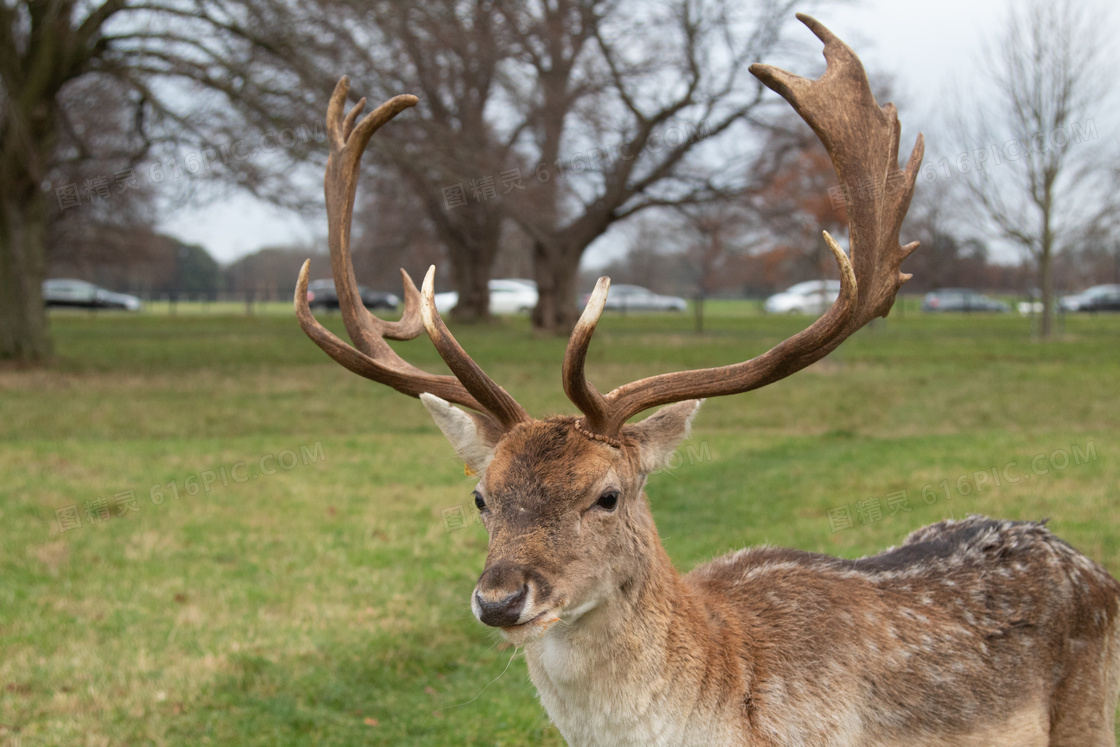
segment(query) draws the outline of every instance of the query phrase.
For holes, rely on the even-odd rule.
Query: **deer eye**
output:
[[[480,493],[476,490],[472,492],[473,499],[474,497],[474,502],[479,511],[483,511],[486,507],[486,503],[484,499]]]
[[[611,490],[602,494],[596,503],[595,506],[608,511],[613,511],[617,505],[619,497],[619,492],[615,490]]]

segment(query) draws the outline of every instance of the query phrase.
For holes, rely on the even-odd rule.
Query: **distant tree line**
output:
[[[598,275],[609,275],[614,282],[640,285],[658,292],[691,298],[760,298],[805,280],[836,277],[834,264],[823,262],[811,240],[801,245],[770,233],[751,233],[735,210],[724,207],[689,214],[653,212],[635,222],[623,241],[624,253],[604,265],[582,270],[577,285],[581,292],[589,291]],[[330,262],[323,246],[267,246],[222,267],[202,246],[187,244],[143,226],[94,226],[79,237],[55,236],[48,255],[48,277],[85,279],[110,289],[148,296],[215,298],[221,295],[260,300],[289,300],[294,290],[296,273],[306,258],[311,260],[311,278],[331,278]],[[1036,292],[1036,271],[1029,265],[993,261],[988,245],[978,238],[953,236],[930,206],[940,203],[933,197],[919,200],[907,228],[922,239],[922,250],[911,257],[904,268],[915,276],[904,288],[904,293],[922,293],[936,288],[961,287],[1026,296]],[[438,281],[441,287],[451,287],[445,248],[421,221],[406,228],[402,219],[400,232],[389,232],[396,240],[375,240],[372,230],[356,241],[353,256],[356,277],[361,284],[377,290],[399,292],[399,266],[420,278],[431,263],[443,269]],[[1099,282],[1120,282],[1120,242],[1074,248],[1058,256],[1053,267],[1055,288],[1060,292],[1075,291]],[[526,236],[510,231],[504,236],[493,265],[493,277],[526,277],[531,275]]]
[[[685,242],[665,242],[666,230],[638,230],[623,255],[602,266],[581,271],[580,287],[590,289],[598,275],[609,275],[614,283],[637,284],[658,292],[694,299],[708,297],[731,298],[762,298],[802,281],[837,277],[834,268],[823,269],[803,247],[787,245],[743,248],[721,257],[701,284],[703,267]],[[977,238],[962,239],[941,231],[922,235],[922,248],[903,267],[915,277],[903,287],[902,294],[924,293],[937,288],[960,287],[1024,297],[1037,295],[1037,270],[1030,264],[992,261],[988,247]],[[1054,289],[1060,294],[1078,291],[1095,284],[1108,282],[1120,284],[1120,246],[1088,246],[1064,252],[1054,260]]]

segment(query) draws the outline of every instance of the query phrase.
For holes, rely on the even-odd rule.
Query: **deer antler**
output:
[[[825,239],[841,270],[841,294],[828,312],[811,326],[752,360],[722,367],[662,374],[626,384],[602,396],[586,378],[584,370],[587,349],[607,297],[609,279],[601,277],[570,339],[564,360],[563,377],[565,392],[584,414],[588,429],[613,439],[630,417],[650,407],[688,399],[728,395],[756,389],[779,380],[823,358],[874,317],[888,314],[898,290],[911,276],[900,272],[901,262],[918,247],[918,242],[899,246],[899,231],[910,202],[924,151],[923,139],[920,133],[904,171],[898,168],[900,126],[893,103],[880,108],[871,92],[863,66],[852,49],[809,15],[798,14],[798,18],[823,42],[827,68],[820,80],[811,81],[768,65],[754,64],[749,70],[765,84],[788,100],[826,147],[842,185],[871,194],[871,200],[854,200],[847,205],[852,262],[826,231]]]
[[[415,96],[403,95],[392,98],[357,122],[366,102],[364,97],[343,117],[349,85],[348,77],[341,77],[331,96],[326,121],[330,150],[324,181],[332,271],[344,324],[354,346],[348,345],[316,321],[308,306],[307,293],[309,261],[302,266],[295,293],[296,315],[304,332],[334,360],[353,372],[416,398],[424,391],[480,412],[499,433],[529,417],[516,401],[486,376],[458,345],[440,322],[434,333],[428,330],[440,353],[459,377],[430,374],[404,361],[384,339],[411,340],[425,331],[425,316],[434,315],[434,302],[430,311],[422,313],[420,293],[407,273],[401,269],[405,306],[401,321],[387,322],[370,313],[362,303],[350,256],[350,232],[361,157],[372,135],[387,121],[419,101]],[[431,286],[431,271],[425,286]]]

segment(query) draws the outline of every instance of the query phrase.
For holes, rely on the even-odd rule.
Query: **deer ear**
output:
[[[459,456],[471,470],[481,476],[492,459],[497,437],[482,416],[477,416],[453,406],[448,402],[430,393],[421,393],[420,398],[445,436]]]
[[[675,450],[683,440],[689,436],[691,423],[704,400],[688,400],[664,407],[649,417],[635,424],[625,426],[622,431],[623,435],[633,441],[638,449],[640,464],[639,469],[644,475],[654,472],[664,467]]]

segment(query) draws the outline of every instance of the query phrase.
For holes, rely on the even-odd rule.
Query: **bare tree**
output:
[[[959,209],[952,196],[953,185],[947,179],[931,183],[916,191],[904,229],[921,238],[922,250],[907,258],[904,269],[915,276],[906,288],[912,293],[948,287],[980,287],[986,290],[994,290],[1001,287],[1002,276],[1000,270],[1006,271],[1010,269],[989,263],[988,248],[974,228],[963,225],[953,217]],[[1016,291],[1024,288],[1012,286]]]
[[[1036,0],[1012,10],[1001,36],[989,52],[985,66],[992,87],[979,89],[968,117],[958,116],[954,127],[965,148],[955,163],[926,163],[927,180],[938,175],[936,168],[959,170],[963,201],[993,226],[999,236],[1019,247],[1035,263],[1043,307],[1039,333],[1044,338],[1051,336],[1054,294],[1052,269],[1055,256],[1103,232],[1103,226],[1116,219],[1120,205],[1113,197],[1117,186],[1117,157],[1097,137],[1094,114],[1112,94],[1112,80],[1106,58],[1109,47],[1105,20],[1071,0]]]
[[[312,271],[321,277],[330,277],[329,259],[325,252],[316,252],[312,246],[274,246],[263,248],[239,259],[227,267],[224,274],[226,289],[238,294],[248,294],[252,299],[274,301],[291,299],[300,266],[306,261],[310,261]]]
[[[593,3],[590,12],[580,13],[580,3],[554,0],[522,5],[509,21],[512,28],[536,30],[527,36],[520,59],[537,82],[538,90],[518,100],[526,114],[529,161],[538,165],[538,183],[514,200],[511,214],[534,240],[534,263],[540,298],[533,320],[539,329],[567,332],[576,320],[575,295],[579,263],[586,249],[614,223],[649,208],[696,203],[726,197],[741,176],[743,151],[728,150],[730,135],[763,108],[762,88],[746,73],[749,62],[777,53],[785,26],[794,17],[789,2],[769,0],[746,4],[720,0],[679,0],[654,7],[637,2]],[[714,144],[725,146],[717,156]]]
[[[676,294],[694,292],[694,274],[686,258],[691,236],[685,229],[683,219],[666,210],[649,210],[627,222],[622,230],[617,232],[625,246],[624,253],[616,255],[604,264],[582,268],[580,276],[580,289],[591,290],[600,276],[608,274],[614,284],[633,284],[661,293]]]
[[[788,1],[762,0],[745,5],[724,0],[679,0],[654,6],[635,0],[442,1],[420,4],[394,0],[367,3],[340,0],[324,7],[321,26],[336,38],[355,79],[368,77],[378,97],[415,91],[422,103],[376,146],[374,156],[392,164],[423,205],[448,248],[454,283],[460,292],[459,314],[467,318],[485,317],[486,284],[507,221],[515,222],[530,241],[541,300],[533,316],[537,327],[564,330],[574,324],[577,269],[585,249],[614,223],[649,207],[702,201],[721,194],[730,174],[742,175],[733,156],[699,153],[741,124],[761,105],[761,88],[746,73],[746,64],[779,48],[781,29],[794,18]]]
[[[48,179],[58,190],[48,215],[46,238],[46,261],[51,275],[68,269],[79,270],[78,276],[88,276],[97,267],[109,265],[123,266],[150,259],[151,236],[157,219],[156,194],[152,189],[142,189],[136,176],[135,155],[144,151],[134,124],[135,106],[129,105],[127,88],[115,79],[101,75],[90,75],[74,81],[60,93],[59,112],[62,124],[55,150],[55,164]]]
[[[354,221],[356,230],[352,251],[354,271],[358,281],[373,288],[400,293],[400,271],[403,267],[412,277],[422,277],[430,265],[445,267],[449,265],[446,247],[430,218],[430,214],[422,202],[418,201],[410,189],[401,189],[400,184],[390,178],[369,179],[370,184],[357,198],[361,201],[355,211]]]
[[[857,185],[838,185],[828,153],[804,125],[783,118],[768,132],[763,153],[751,167],[747,202],[768,247],[780,246],[789,248],[799,267],[794,271],[813,279],[835,278],[834,262],[821,234],[822,229],[836,234],[848,228],[847,206],[850,201],[866,198]],[[878,96],[879,100],[892,100],[886,96]]]
[[[749,235],[747,210],[737,201],[712,201],[706,203],[682,206],[679,211],[684,220],[688,236],[685,252],[693,278],[695,329],[697,333],[702,333],[704,328],[704,308],[706,299],[714,292],[725,286],[730,263],[735,256],[743,251]]]
[[[219,176],[258,194],[300,204],[285,167],[318,146],[317,138],[297,135],[301,123],[311,133],[314,122],[298,120],[307,103],[291,72],[294,62],[316,49],[314,39],[295,36],[297,7],[277,0],[107,0],[103,2],[0,0],[0,359],[39,360],[50,354],[49,334],[41,296],[49,225],[60,218],[59,211],[83,201],[108,199],[120,183],[154,191],[165,180],[186,193],[205,178]],[[72,107],[93,79],[116,96],[116,104],[99,113],[122,126],[83,129]],[[116,164],[116,170],[83,179],[92,163]],[[145,172],[134,167],[149,155],[159,159]],[[253,132],[260,136],[259,148],[244,144]],[[289,126],[292,132],[290,143],[278,141]],[[190,151],[180,160],[176,147]]]
[[[340,63],[361,86],[361,93],[375,100],[406,92],[419,95],[420,105],[370,149],[374,162],[391,169],[367,169],[367,181],[392,181],[416,202],[426,221],[446,247],[452,284],[460,295],[452,316],[460,321],[484,320],[488,315],[488,279],[501,243],[503,216],[494,200],[503,188],[498,174],[510,165],[511,141],[517,137],[495,126],[496,109],[501,107],[503,80],[511,55],[499,0],[436,0],[422,4],[406,0],[322,0],[311,5],[322,37],[334,40],[334,50],[324,60],[343,60],[326,65],[318,90],[330,92]]]
[[[1055,269],[1055,286],[1068,289],[1081,288],[1095,284],[1103,283],[1120,284],[1120,240],[1114,236],[1100,236],[1096,241],[1087,241],[1080,247],[1064,252],[1056,258]]]

